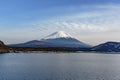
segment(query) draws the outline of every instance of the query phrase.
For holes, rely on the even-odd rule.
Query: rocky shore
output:
[[[0,53],[6,53],[10,52],[10,48],[5,45],[1,40],[0,43]]]

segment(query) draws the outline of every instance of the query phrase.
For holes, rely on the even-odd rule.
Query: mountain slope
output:
[[[96,46],[92,48],[92,51],[98,51],[111,52],[120,52],[120,42],[107,42]]]
[[[14,44],[9,45],[7,46],[18,47],[46,47],[51,45],[52,44],[41,42],[43,41],[35,40],[31,40],[33,41],[29,41],[24,43]]]

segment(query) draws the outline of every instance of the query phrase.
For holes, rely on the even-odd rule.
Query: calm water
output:
[[[23,53],[17,54],[12,53],[10,54],[0,54],[0,80],[120,80],[120,54],[103,54],[85,53],[71,53],[61,54],[63,53],[58,54],[48,53],[44,53],[40,54],[36,53],[22,54]]]

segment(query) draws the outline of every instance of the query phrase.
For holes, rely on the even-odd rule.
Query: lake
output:
[[[40,52],[42,53],[18,53],[0,54],[0,80],[120,80],[120,54],[109,54],[91,53],[52,53],[53,52],[44,53]]]

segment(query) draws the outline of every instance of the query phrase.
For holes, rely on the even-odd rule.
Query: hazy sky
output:
[[[0,39],[6,43],[9,44],[14,43],[25,42],[31,40],[38,39],[38,40],[56,31],[64,31],[68,33],[81,41],[94,45],[98,44],[102,42],[111,41],[120,41],[120,36],[119,38],[120,32],[120,0],[0,0]]]

